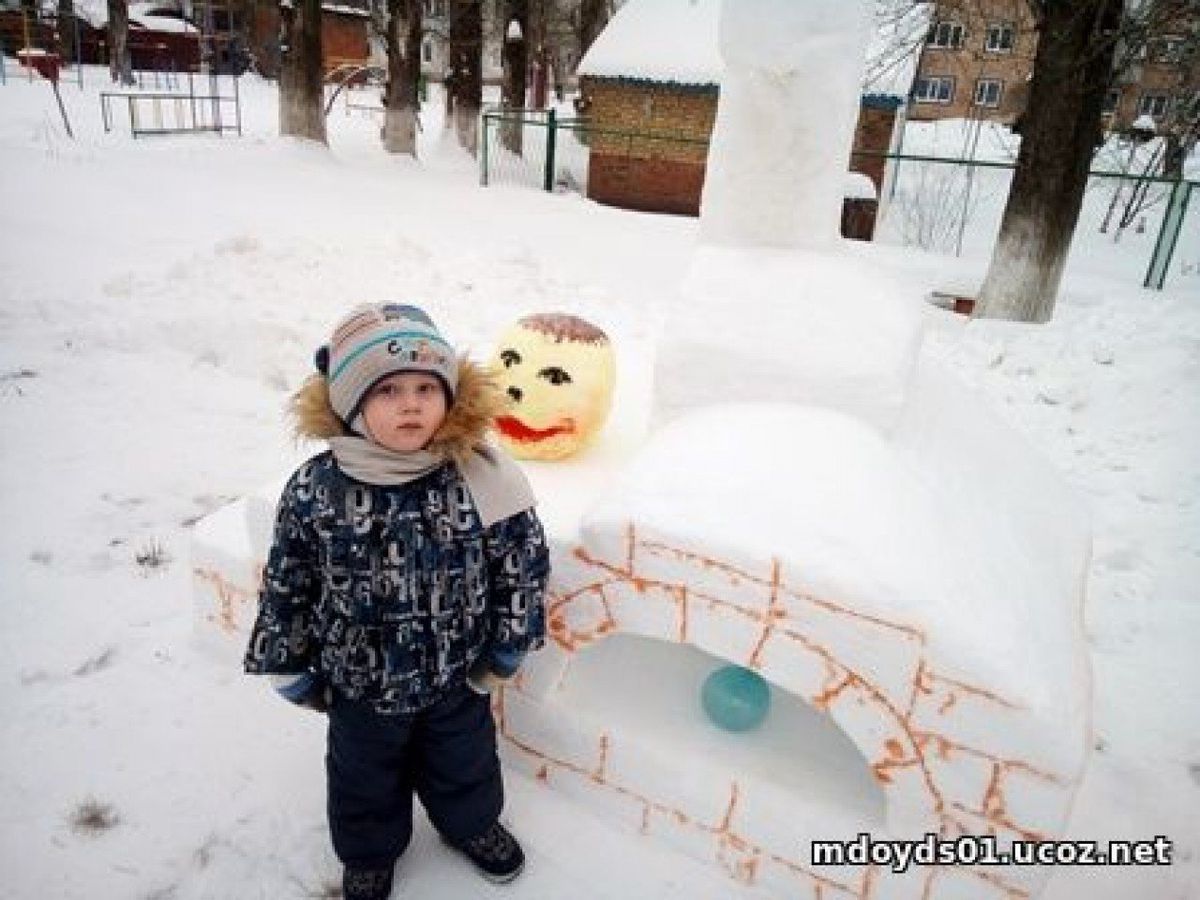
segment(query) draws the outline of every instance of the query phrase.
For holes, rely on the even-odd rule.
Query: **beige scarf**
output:
[[[534,506],[536,501],[526,476],[513,460],[496,447],[481,443],[475,447],[467,460],[458,466],[485,528]],[[393,452],[367,439],[354,436],[333,436],[328,441],[338,466],[349,476],[365,483],[377,485],[402,485],[428,474],[451,460],[447,454],[423,450],[405,454]]]

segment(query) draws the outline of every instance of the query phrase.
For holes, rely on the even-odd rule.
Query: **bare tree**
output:
[[[386,33],[386,42],[388,65],[388,79],[384,94],[385,116],[383,130],[383,144],[386,152],[417,155],[416,139],[419,107],[419,89],[422,30],[422,0],[387,0],[388,18]]]
[[[1181,32],[1172,50],[1167,51],[1176,71],[1176,87],[1180,92],[1170,106],[1161,130],[1165,142],[1163,166],[1164,177],[1182,179],[1184,162],[1200,141],[1200,9],[1195,9],[1189,21],[1182,22]]]
[[[325,143],[327,139],[323,106],[323,64],[321,22],[321,0],[280,0],[281,64],[279,85],[280,107],[280,135],[300,137]]]
[[[612,0],[579,0],[577,19],[577,31],[580,59],[586,53],[605,26],[613,13]]]
[[[974,315],[1044,323],[1051,319],[1064,265],[1078,218],[1093,153],[1103,140],[1102,113],[1106,94],[1122,77],[1136,80],[1140,63],[1164,35],[1174,32],[1177,56],[1174,62],[1176,84],[1194,94],[1196,90],[1196,56],[1200,49],[1200,13],[1194,0],[1128,0],[1127,10],[1120,0],[1026,0],[1038,19],[1039,39],[1026,110],[1015,127],[1023,137],[1000,234]],[[1194,146],[1200,130],[1200,101],[1177,96],[1159,131],[1166,139],[1161,154],[1163,174],[1181,176],[1183,159]]]
[[[1038,22],[1039,40],[1034,62],[1028,104],[1017,125],[1022,140],[1000,231],[974,313],[975,317],[1044,322],[1051,318],[1063,271],[1078,218],[1094,150],[1103,142],[1102,110],[1111,81],[1122,12],[1121,0],[1029,0]]]
[[[74,7],[73,0],[58,0],[57,7],[56,27],[58,43],[58,51],[64,61],[72,63],[76,62],[76,49],[75,36],[77,27],[74,16]]]
[[[122,85],[133,85],[132,62],[129,47],[129,21],[127,0],[107,0],[108,16],[109,64],[111,80]]]
[[[520,110],[525,106],[526,86],[526,74],[528,61],[527,44],[529,29],[528,0],[504,0],[505,13],[501,26],[503,30],[503,80],[501,94],[503,108],[507,110]],[[520,155],[522,151],[522,124],[517,122],[506,122],[501,131],[502,144],[511,152]]]
[[[448,95],[452,103],[452,120],[460,145],[474,156],[478,146],[478,120],[482,103],[482,53],[483,49],[482,0],[451,0],[450,7]]]

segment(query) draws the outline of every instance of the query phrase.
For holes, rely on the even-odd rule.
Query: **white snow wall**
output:
[[[863,0],[741,0],[723,3],[718,26],[719,50],[726,64],[701,205],[701,237],[707,243],[747,246],[830,247],[838,241],[846,170],[860,103],[861,71],[869,33],[869,13]]]

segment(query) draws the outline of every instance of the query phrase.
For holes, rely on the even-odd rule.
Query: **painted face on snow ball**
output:
[[[445,418],[447,411],[447,398],[439,377],[427,372],[406,371],[392,374],[380,380],[368,392],[362,405],[362,414],[370,439],[390,450],[402,453],[412,452],[425,448]]]
[[[615,362],[612,348],[606,333],[585,320],[565,314],[538,314],[521,319],[503,335],[491,362],[508,400],[508,410],[495,421],[501,445],[515,457],[536,460],[555,460],[571,456],[592,441],[601,429],[610,409],[615,378]]]

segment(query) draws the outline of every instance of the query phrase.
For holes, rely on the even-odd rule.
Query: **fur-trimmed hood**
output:
[[[433,436],[428,449],[435,452],[444,452],[457,462],[466,459],[475,447],[483,444],[494,419],[506,409],[506,403],[490,369],[468,360],[465,356],[459,358],[457,392],[445,420]],[[314,372],[292,398],[289,409],[294,419],[294,432],[298,438],[321,439],[352,434],[349,428],[335,413],[330,401],[328,382],[323,374]]]

